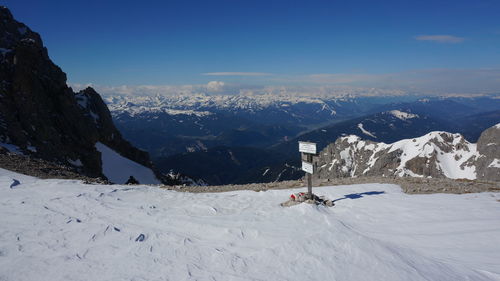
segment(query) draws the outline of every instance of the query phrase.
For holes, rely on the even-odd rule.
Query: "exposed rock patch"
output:
[[[8,152],[1,148],[0,149],[0,167],[19,173],[43,179],[51,179],[55,178],[62,179],[74,179],[81,180],[87,183],[104,184],[110,184],[110,182],[103,178],[98,178],[88,177],[80,174],[78,170],[71,166],[63,165],[41,159],[29,157]]]
[[[483,132],[478,140],[477,145],[477,149],[481,156],[478,158],[477,163],[478,174],[477,175],[478,179],[485,180],[491,180],[500,181],[500,124],[499,124],[488,129]]]

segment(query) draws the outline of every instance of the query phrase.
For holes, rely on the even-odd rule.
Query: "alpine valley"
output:
[[[356,135],[365,140],[389,143],[422,136],[432,131],[443,131],[462,134],[467,141],[476,142],[482,131],[500,122],[500,100],[498,95],[475,97],[425,97],[420,95],[406,96],[378,96],[345,94],[333,96],[289,94],[247,94],[229,95],[201,93],[203,94],[137,96],[133,95],[106,95],[104,99],[108,105],[116,125],[127,139],[140,148],[150,153],[156,166],[164,173],[178,172],[213,185],[260,182],[270,182],[302,178],[303,174],[300,168],[300,155],[297,148],[297,141],[310,141],[318,143],[318,149],[322,149],[344,135]]]

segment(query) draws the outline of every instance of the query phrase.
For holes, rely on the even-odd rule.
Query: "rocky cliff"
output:
[[[477,179],[484,180],[491,180],[500,181],[500,124],[498,124],[484,131],[480,136],[477,143],[477,150],[480,156],[477,160],[476,166],[477,170]]]
[[[352,135],[339,138],[320,152],[315,162],[316,170],[314,175],[315,179],[329,179],[349,177],[375,176],[394,177],[424,177],[500,181],[500,123],[483,132],[477,144],[470,143],[459,134],[454,134],[446,132],[432,132],[418,138],[406,139],[390,144],[363,140],[359,137]]]
[[[66,74],[56,65],[51,60],[40,36],[25,25],[15,20],[7,7],[0,7],[0,144],[13,152],[62,164],[72,166],[79,172],[90,177],[103,177],[102,155],[96,148],[96,143],[100,142],[119,154],[144,166],[151,168],[151,163],[148,154],[134,147],[124,139],[114,125],[109,111],[99,95],[91,87],[76,93],[66,84]]]

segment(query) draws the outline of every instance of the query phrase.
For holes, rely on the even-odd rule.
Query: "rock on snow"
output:
[[[86,185],[74,180],[41,180],[0,169],[0,280],[283,280],[500,280],[500,195],[493,193],[455,195],[445,194],[423,195],[406,195],[396,185],[372,184],[314,188],[317,194],[338,199],[332,209],[303,204],[288,208],[278,206],[295,190],[276,190],[264,192],[243,191],[195,194],[170,191],[148,186]],[[13,189],[9,187],[15,177],[21,183]]]

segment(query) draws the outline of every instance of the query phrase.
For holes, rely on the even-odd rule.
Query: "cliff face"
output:
[[[445,132],[432,132],[418,138],[402,140],[391,144],[380,143],[365,140],[353,135],[345,137],[341,137],[321,151],[315,163],[316,169],[314,177],[318,179],[329,179],[349,177],[375,176],[396,177],[421,177],[487,180],[492,181],[500,181],[500,133],[500,124],[483,132],[477,144],[470,143],[459,134],[453,134]]]
[[[100,141],[121,155],[145,166],[151,168],[151,163],[147,153],[139,150],[123,139],[121,135],[114,125],[109,111],[99,95],[91,87],[76,93],[66,85],[66,74],[51,61],[39,35],[22,23],[15,20],[7,8],[0,6],[0,143],[7,147],[13,147],[19,152],[29,156],[67,165],[73,165],[80,173],[93,177],[103,176],[101,155],[96,149],[95,144]]]
[[[477,178],[483,180],[489,180],[500,181],[500,123],[484,131],[480,136],[477,143],[477,149],[481,157],[478,158],[477,163],[477,169],[478,171]]]

